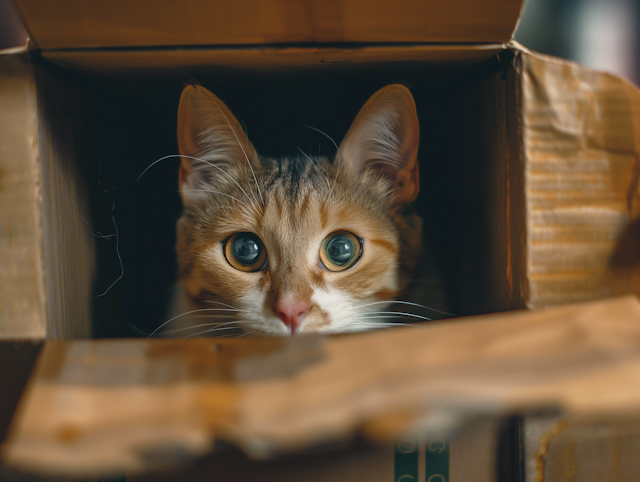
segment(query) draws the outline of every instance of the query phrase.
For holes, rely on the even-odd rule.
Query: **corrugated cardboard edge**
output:
[[[526,222],[523,239],[523,248],[526,253],[524,277],[521,281],[527,307],[536,308],[629,294],[640,294],[640,195],[638,188],[640,177],[640,97],[638,87],[612,74],[596,71],[572,62],[532,52],[513,40],[508,46],[516,55],[516,67],[519,72],[521,138]]]
[[[94,240],[87,220],[91,218],[88,209],[87,179],[83,167],[88,155],[86,144],[81,141],[88,138],[85,122],[85,110],[90,103],[86,93],[72,82],[67,82],[52,74],[43,65],[34,65],[38,97],[39,135],[39,157],[41,173],[41,190],[42,196],[41,215],[43,235],[46,241],[42,247],[44,266],[45,290],[47,294],[47,336],[58,339],[81,338],[92,337],[92,294],[96,260]]]
[[[41,175],[39,161],[38,117],[36,88],[33,68],[27,54],[0,56],[0,277],[0,337],[16,339],[23,338],[42,338],[47,336],[46,304],[42,245],[43,241],[41,210]],[[22,47],[12,52],[22,52]]]

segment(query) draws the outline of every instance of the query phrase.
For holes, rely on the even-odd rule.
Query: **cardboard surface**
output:
[[[47,334],[46,307],[44,277],[44,263],[42,251],[42,221],[40,209],[41,193],[40,177],[37,96],[33,69],[26,55],[0,55],[0,131],[3,137],[0,146],[0,338],[22,339],[27,338],[44,338]]]
[[[458,153],[459,169],[455,174],[463,187],[460,191],[463,209],[455,217],[460,234],[457,255],[459,275],[456,288],[457,300],[456,313],[474,314],[498,312],[524,308],[526,304],[517,285],[520,275],[519,264],[523,254],[520,245],[526,213],[521,201],[523,169],[520,152],[520,126],[517,111],[520,100],[517,91],[519,76],[509,63],[511,52],[499,53],[500,61],[486,62],[482,67],[486,72],[475,82],[455,99],[455,115],[459,123],[458,132],[459,143],[449,149]],[[489,69],[489,63],[495,64]]]
[[[138,1],[114,0],[110,2],[88,2],[81,0],[66,0],[53,3],[45,0],[16,0],[16,4],[37,46],[45,50],[108,47],[135,47],[197,45],[265,44],[327,42],[421,42],[444,43],[503,43],[510,39],[520,13],[521,0],[495,0],[479,2],[474,0],[388,1],[336,0],[257,0],[225,1],[187,0],[179,2],[167,1]]]
[[[193,456],[210,451],[212,438],[232,442],[254,457],[303,451],[321,444],[351,439],[357,431],[374,440],[394,441],[413,430],[441,434],[473,417],[546,407],[561,407],[578,420],[640,416],[640,301],[630,297],[546,310],[480,317],[354,336],[281,339],[118,340],[110,341],[47,342],[2,454],[6,461],[18,467],[53,473],[75,474],[152,468],[159,455],[168,451]]]
[[[359,444],[346,448],[287,457],[281,459],[265,461],[252,460],[234,451],[223,450],[176,469],[142,474],[127,473],[127,482],[167,482],[223,480],[227,482],[258,480],[285,482],[296,482],[302,480],[310,482],[325,482],[331,480],[346,482],[390,482],[394,481],[409,482],[466,482],[496,482],[496,424],[494,420],[483,420],[464,428],[449,440],[429,437],[427,433],[411,438],[402,439],[396,444],[365,445]],[[434,457],[449,461],[446,467],[434,463]],[[407,464],[403,457],[411,461]]]
[[[638,88],[612,75],[594,71],[574,63],[525,52],[518,56],[516,67],[521,73],[521,103],[520,107],[526,212],[526,237],[523,245],[526,279],[520,282],[527,306],[532,308],[640,292],[640,92]]]
[[[637,455],[640,449],[640,419],[636,418],[616,423],[587,423],[574,420],[570,417],[537,415],[525,418],[526,478],[526,482],[559,482],[563,481],[590,482],[636,481],[640,472],[640,460]]]
[[[94,242],[89,221],[88,181],[83,174],[82,163],[87,160],[86,147],[87,130],[83,115],[87,100],[83,92],[72,84],[63,82],[44,70],[36,68],[35,72],[38,92],[38,133],[39,161],[41,178],[38,183],[42,191],[41,211],[43,236],[42,251],[45,268],[44,277],[47,300],[47,337],[58,339],[88,338],[92,335],[91,304],[96,261]]]

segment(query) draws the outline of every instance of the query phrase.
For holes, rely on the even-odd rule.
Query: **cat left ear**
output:
[[[368,169],[376,171],[392,181],[395,194],[395,203],[399,205],[413,203],[419,192],[419,167],[417,158],[419,142],[419,126],[414,99],[407,88],[397,83],[380,89],[367,101],[358,114],[342,142],[338,151],[337,160],[348,170],[357,175]]]

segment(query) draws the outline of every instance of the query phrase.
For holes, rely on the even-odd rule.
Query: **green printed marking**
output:
[[[426,473],[425,482],[449,482],[449,442],[443,439],[427,439],[425,452],[426,468]]]
[[[417,440],[411,439],[405,439],[396,444],[395,448],[394,467],[394,482],[418,482],[418,469],[419,459],[418,444]]]

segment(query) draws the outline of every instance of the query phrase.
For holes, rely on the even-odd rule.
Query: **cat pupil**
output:
[[[337,235],[328,242],[327,249],[327,253],[329,257],[336,265],[341,266],[348,262],[351,258],[353,254],[353,246],[351,241],[345,235]]]
[[[246,265],[250,265],[255,262],[259,255],[260,248],[254,240],[245,236],[238,236],[233,242],[233,251],[234,255],[239,262]]]

